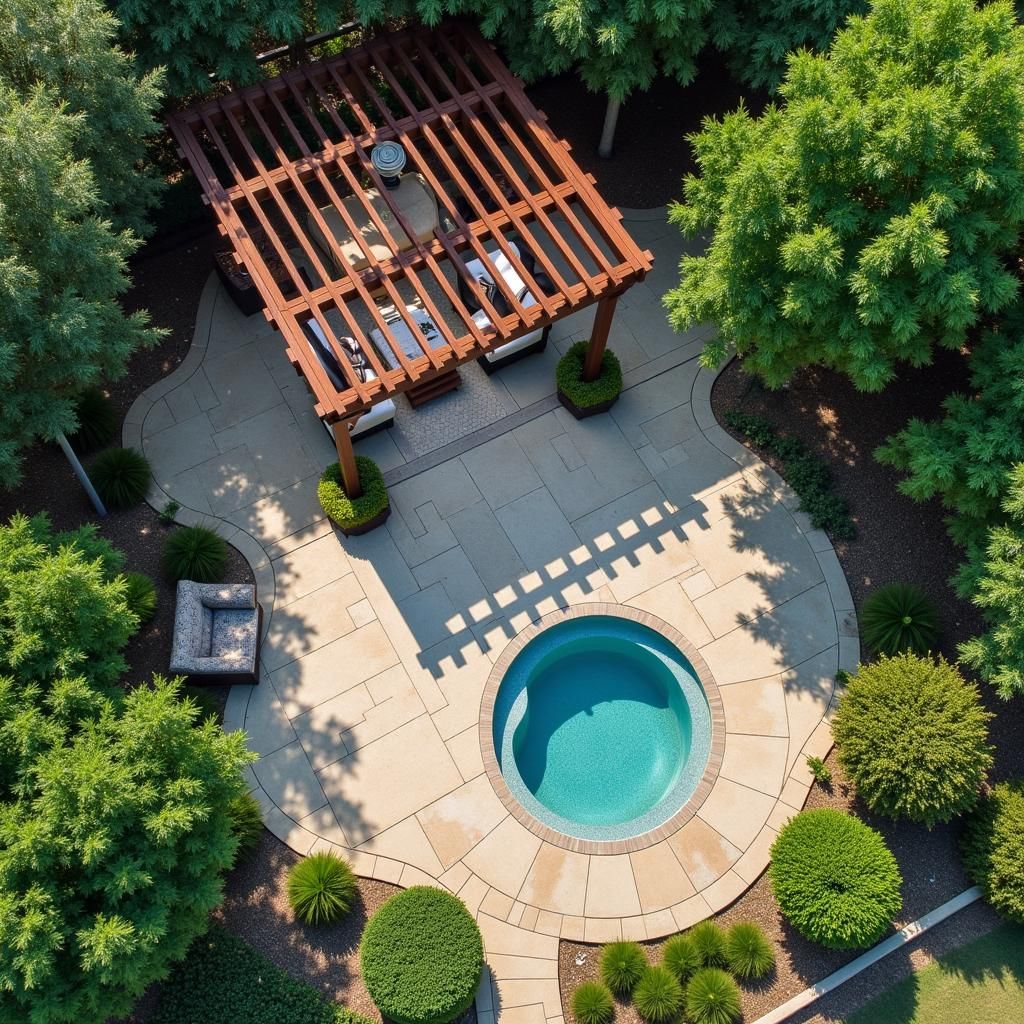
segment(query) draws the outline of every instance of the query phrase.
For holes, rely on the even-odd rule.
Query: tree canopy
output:
[[[781,90],[781,103],[754,119],[743,108],[719,121],[709,120],[693,141],[701,173],[684,181],[685,201],[672,207],[671,220],[689,234],[714,233],[704,256],[683,258],[681,284],[665,297],[671,321],[680,329],[706,319],[718,325],[718,337],[705,349],[704,362],[716,365],[733,348],[771,385],[782,384],[798,367],[816,363],[846,372],[862,390],[880,390],[892,377],[898,363],[926,364],[935,344],[959,348],[978,318],[1005,308],[1015,297],[1019,282],[1003,259],[1017,242],[1024,219],[1024,164],[1021,145],[1024,120],[1024,36],[1011,5],[1003,0],[977,8],[970,0],[876,0],[867,16],[851,19],[824,56],[805,52],[793,56]]]

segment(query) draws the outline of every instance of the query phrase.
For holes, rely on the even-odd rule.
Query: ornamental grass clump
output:
[[[968,876],[983,889],[985,898],[996,911],[1011,920],[1024,924],[1024,779],[996,784],[981,800],[968,820],[963,840],[963,860]]]
[[[988,723],[992,715],[984,709],[977,688],[965,680],[957,669],[943,660],[906,653],[863,666],[849,679],[831,726],[841,765],[870,810],[895,819],[904,818],[932,827],[972,808],[994,759],[988,740]]]
[[[632,993],[648,966],[647,958],[638,943],[630,941],[617,941],[605,945],[601,952],[600,965],[600,975],[605,984],[618,996],[627,996]]]
[[[78,428],[70,439],[78,450],[83,453],[93,452],[114,440],[118,426],[118,416],[113,401],[97,387],[88,387],[81,393],[76,410]]]
[[[696,972],[687,985],[685,995],[686,1019],[693,1024],[733,1024],[741,1017],[741,998],[739,988],[731,976],[720,968],[708,967]]]
[[[121,510],[140,504],[147,492],[151,476],[150,466],[144,455],[134,448],[114,448],[100,454],[93,462],[89,471],[89,476],[101,499],[113,510]]]
[[[349,911],[356,897],[357,887],[355,876],[347,862],[331,852],[325,851],[307,856],[292,867],[287,880],[287,892],[290,905],[293,911],[300,920],[308,924],[318,925],[334,923]]]
[[[236,863],[258,846],[264,830],[261,806],[251,792],[246,792],[235,799],[226,809],[231,822],[232,833],[238,841],[238,845],[235,856]]]
[[[893,655],[906,651],[924,655],[934,648],[938,633],[938,615],[934,603],[919,587],[904,583],[894,583],[875,590],[865,601],[859,617],[861,631],[865,644],[878,655]]]
[[[684,996],[683,990],[679,982],[670,970],[663,965],[646,967],[633,992],[633,1000],[637,1013],[646,1021],[655,1024],[676,1020],[683,1006]]]
[[[578,1024],[610,1024],[614,1015],[614,1000],[610,989],[603,983],[596,981],[583,982],[574,992],[571,1001],[573,1015]]]
[[[895,859],[879,834],[853,816],[831,809],[822,808],[800,812],[785,825],[772,846],[770,875],[773,892],[786,919],[807,939],[833,949],[858,949],[872,945],[884,935],[902,905],[901,890],[902,879]]]
[[[483,968],[483,943],[478,926],[462,902],[452,894],[433,887],[415,886],[392,897],[381,906],[366,925],[360,945],[360,962],[363,979],[371,997],[385,1019],[396,1024],[444,1024],[462,1015],[473,1003]]]
[[[731,926],[726,936],[725,955],[728,968],[736,977],[753,980],[763,978],[771,972],[775,965],[775,955],[773,947],[760,926],[753,922],[737,922]]]
[[[702,965],[701,957],[689,935],[684,933],[670,937],[665,944],[663,951],[663,963],[681,983],[685,983],[693,973],[699,969]]]
[[[201,582],[220,582],[227,566],[227,545],[221,536],[212,530],[199,526],[186,526],[174,530],[168,537],[165,543],[162,558],[162,565],[167,576],[174,581],[185,579]]]
[[[724,967],[726,963],[725,949],[726,945],[726,936],[724,930],[712,920],[704,920],[693,926],[687,934],[700,960],[700,965],[704,967]]]
[[[157,597],[156,588],[152,579],[145,574],[137,572],[129,572],[124,575],[125,583],[125,600],[129,609],[139,618],[139,623],[143,624],[151,620],[155,612]]]

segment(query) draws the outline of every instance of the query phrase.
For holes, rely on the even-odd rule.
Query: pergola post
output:
[[[600,373],[608,336],[613,319],[619,294],[611,294],[604,297],[598,301],[593,327],[584,362],[583,373],[583,380],[588,382],[596,380]]]
[[[333,423],[332,427],[344,489],[349,498],[359,498],[362,494],[362,490],[350,432],[348,420],[340,420]]]

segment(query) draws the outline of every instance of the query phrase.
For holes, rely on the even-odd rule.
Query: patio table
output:
[[[412,388],[406,393],[410,403],[414,408],[459,387],[461,383],[458,371],[454,369],[432,377],[423,383]],[[423,358],[423,350],[406,323],[392,307],[385,307],[382,312],[392,337],[400,346],[404,354],[411,360]],[[421,307],[407,304],[406,310],[410,318],[417,324],[428,347],[432,349],[443,349],[446,343],[435,323]],[[379,328],[370,330],[370,338],[381,358],[387,365],[388,369],[396,369],[399,365],[398,359]]]

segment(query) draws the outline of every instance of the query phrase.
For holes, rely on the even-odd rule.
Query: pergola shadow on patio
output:
[[[183,155],[197,176],[238,261],[258,288],[269,321],[284,337],[288,358],[315,396],[317,414],[332,428],[346,490],[353,497],[361,491],[350,434],[360,415],[401,392],[422,401],[458,385],[452,371],[589,305],[598,303],[583,373],[585,380],[597,378],[618,297],[652,268],[652,258],[627,234],[618,211],[609,207],[488,44],[464,23],[448,22],[436,29],[403,30],[173,116],[169,123]]]

